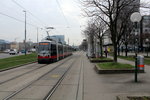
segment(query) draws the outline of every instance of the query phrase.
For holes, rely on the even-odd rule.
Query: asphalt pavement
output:
[[[0,59],[5,58],[7,58],[15,56],[24,55],[21,53],[15,55],[11,55],[8,53],[0,53]]]

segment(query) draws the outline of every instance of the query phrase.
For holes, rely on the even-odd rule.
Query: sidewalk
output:
[[[140,52],[137,54],[140,55],[147,56],[147,52],[142,52],[144,53]],[[133,55],[134,57],[135,53],[136,52],[128,52],[128,55]],[[122,53],[121,51],[120,54],[121,56],[125,56],[125,52]],[[150,55],[149,52],[148,55]]]
[[[142,74],[138,74],[138,83],[135,83],[134,80],[134,74],[101,74],[97,74],[93,68],[94,68],[94,64],[90,63],[86,57],[85,56],[84,63],[84,100],[116,100],[116,96],[121,95],[128,94],[126,95],[139,94],[150,94],[150,67],[146,65],[145,68],[146,66],[145,72],[147,73]],[[120,59],[118,59],[118,62],[131,64],[134,65],[134,62],[129,61]]]

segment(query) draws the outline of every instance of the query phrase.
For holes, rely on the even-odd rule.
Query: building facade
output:
[[[0,51],[3,51],[7,49],[10,49],[10,43],[7,41],[0,39]]]
[[[141,28],[140,41],[141,39],[140,45],[141,47],[146,48],[149,46],[150,40],[150,15],[145,15],[143,16],[142,17],[141,24]]]
[[[19,50],[19,43],[15,42],[11,42],[10,45],[10,49],[14,49]]]

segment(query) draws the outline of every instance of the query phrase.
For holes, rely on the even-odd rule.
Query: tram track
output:
[[[73,66],[65,77],[54,92],[49,99],[46,100],[84,100],[84,61],[83,56],[80,55],[82,55],[80,51],[77,55],[79,56],[78,59]],[[45,100],[47,99],[42,99]]]
[[[69,57],[65,59],[66,60],[56,66],[48,71],[48,72],[45,73],[42,75],[40,77],[30,82],[30,83],[29,83],[24,86],[22,88],[20,88],[14,92],[7,96],[3,100],[8,100],[21,92],[19,93],[30,86],[34,83],[36,82],[48,74],[50,73],[61,66],[62,65],[63,65],[64,63],[69,62],[71,59],[70,58],[72,58],[72,57]],[[43,67],[38,68],[39,69]],[[27,74],[30,72],[26,73]],[[17,77],[16,78],[18,78],[19,76]],[[13,80],[13,79],[10,79]],[[2,83],[3,84],[4,82]],[[30,71],[31,72],[31,71]],[[23,75],[22,75],[23,76]],[[21,77],[21,76],[20,76]],[[15,79],[15,78],[14,78]]]
[[[25,66],[26,68],[26,66],[30,68],[31,67],[35,65],[38,65],[38,63],[33,63],[29,64],[26,64],[19,67],[11,68],[7,70],[0,71],[0,76],[5,76],[5,75],[10,73],[10,71],[9,73],[10,69],[12,74],[14,71],[15,73],[17,69],[24,69]]]
[[[16,76],[10,79],[6,80],[2,82],[0,82],[0,85],[12,80],[20,77],[24,75],[32,72],[40,69],[45,66],[48,66],[44,64],[45,65],[42,65],[39,67],[35,69],[33,69],[29,71]]]
[[[61,77],[53,87],[49,92],[45,98],[42,100],[50,100],[51,97],[61,83],[65,77],[68,72],[77,60],[78,59],[74,60],[71,64],[71,66],[70,64],[68,68]]]

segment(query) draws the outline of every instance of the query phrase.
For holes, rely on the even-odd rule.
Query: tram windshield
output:
[[[49,51],[50,49],[50,44],[48,43],[39,43],[39,44],[38,52],[45,51]]]

